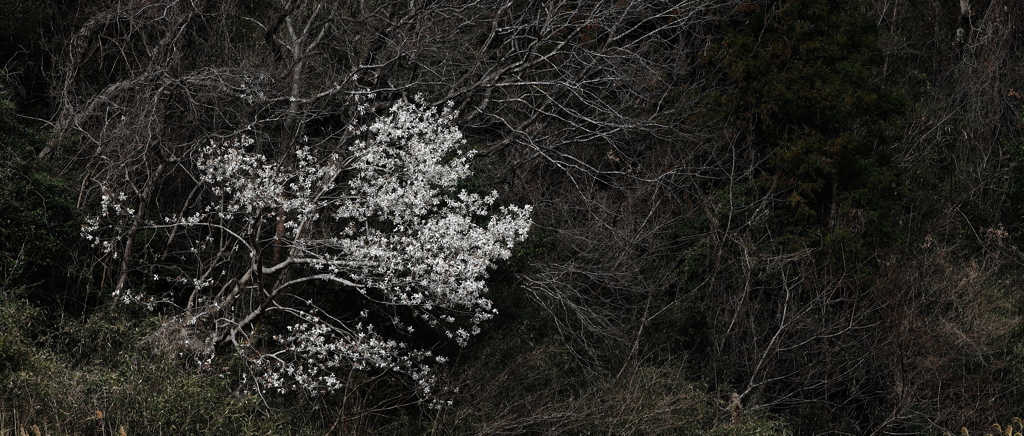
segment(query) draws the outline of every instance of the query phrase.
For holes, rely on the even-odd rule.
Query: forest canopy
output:
[[[1024,373],[1021,236],[1024,222],[1024,3],[1006,0],[916,1],[903,0],[381,1],[20,1],[0,0],[0,402],[0,428],[19,434],[708,434],[936,434],[1021,429]]]

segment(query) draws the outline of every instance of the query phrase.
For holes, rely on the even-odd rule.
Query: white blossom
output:
[[[210,141],[197,158],[198,182],[208,189],[210,201],[176,216],[162,217],[162,224],[147,224],[149,228],[178,232],[178,264],[168,264],[170,257],[152,258],[158,273],[148,274],[154,282],[166,282],[202,294],[190,307],[204,306],[211,319],[217,319],[212,336],[234,340],[249,331],[244,323],[268,309],[297,316],[301,321],[276,338],[280,347],[250,355],[261,373],[258,386],[283,391],[298,389],[325,394],[343,388],[345,378],[335,374],[352,369],[402,372],[412,379],[427,398],[434,382],[429,363],[444,363],[444,358],[382,336],[368,320],[371,312],[361,308],[358,318],[321,312],[322,303],[306,297],[273,300],[280,293],[301,293],[304,285],[329,286],[336,295],[358,296],[370,307],[401,307],[415,319],[403,320],[392,313],[389,326],[408,334],[416,331],[411,322],[424,322],[463,346],[495,312],[487,295],[486,276],[495,261],[509,259],[516,244],[524,240],[531,225],[530,206],[495,207],[498,193],[477,194],[458,187],[471,174],[470,161],[475,153],[467,149],[450,103],[440,110],[401,101],[371,124],[350,130],[358,139],[335,151],[311,147],[305,138],[291,156],[275,160],[254,150],[256,138],[244,135],[225,141]],[[98,215],[81,227],[84,237],[114,256],[122,249],[121,239],[138,220],[123,195],[104,191]],[[138,301],[138,297],[124,291],[124,301]],[[187,313],[193,325],[200,316]]]

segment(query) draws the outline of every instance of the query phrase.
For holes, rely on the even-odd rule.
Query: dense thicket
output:
[[[921,1],[711,0],[616,2],[455,1],[267,2],[133,0],[102,2],[45,1],[35,8],[1,0],[4,68],[0,114],[0,427],[57,434],[114,433],[309,434],[918,434],[979,428],[1022,414],[1021,251],[1024,186],[1024,3],[1006,0]],[[212,202],[212,192],[197,188],[203,146],[245,134],[255,139],[249,150],[286,169],[296,165],[296,149],[344,153],[358,135],[350,128],[418,95],[432,106],[452,101],[474,158],[474,177],[458,186],[473,192],[499,191],[503,202],[534,205],[531,236],[488,280],[497,314],[464,349],[428,332],[404,335],[405,342],[452,358],[437,370],[449,407],[431,409],[398,372],[350,371],[340,392],[256,395],[243,348],[267,346],[288,324],[272,315],[255,324],[244,344],[217,343],[213,358],[191,342],[206,327],[182,322],[192,289],[186,281],[153,280],[155,269],[195,278],[180,256],[188,246],[177,233],[152,232],[153,223]],[[112,251],[90,251],[78,231],[99,209],[101,195],[121,195],[136,214]],[[312,285],[294,293],[354,313],[366,303]],[[110,295],[128,289],[152,298],[152,305],[125,305]],[[283,211],[259,238],[281,237],[288,218]],[[281,251],[268,242],[264,261]]]

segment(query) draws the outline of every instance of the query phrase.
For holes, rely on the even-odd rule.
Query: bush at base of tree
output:
[[[74,256],[69,248],[75,246],[79,229],[76,223],[78,217],[71,191],[52,165],[37,158],[36,154],[47,144],[48,136],[44,130],[28,127],[17,121],[14,103],[8,100],[0,87],[0,287],[14,288],[21,286],[31,286],[58,279]]]

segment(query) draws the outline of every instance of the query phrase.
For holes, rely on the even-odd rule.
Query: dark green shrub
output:
[[[0,88],[0,288],[33,285],[51,280],[65,271],[74,251],[68,249],[78,245],[78,217],[71,190],[51,164],[36,158],[36,154],[47,144],[47,135],[44,130],[25,126],[16,119],[14,104],[8,101]]]

